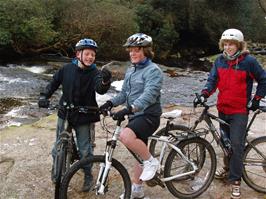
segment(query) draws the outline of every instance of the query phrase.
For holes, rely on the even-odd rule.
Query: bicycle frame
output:
[[[209,106],[204,103],[202,104],[204,108],[199,118],[195,121],[194,125],[191,129],[191,131],[195,131],[198,124],[204,120],[207,124],[209,129],[218,145],[220,146],[226,156],[228,156],[230,155],[226,149],[223,145],[221,139],[220,139],[221,137],[217,129],[214,125],[212,121],[213,120],[217,121],[218,123],[223,124],[229,126],[229,124],[223,120],[216,116],[208,112]],[[255,111],[254,114],[251,119],[247,126],[246,131],[246,138],[248,135],[248,133],[257,115],[263,111],[258,109],[258,110]],[[248,139],[246,139],[246,143],[252,146],[253,149],[265,159],[266,159],[266,155],[262,154]]]
[[[105,184],[109,170],[110,170],[111,166],[112,159],[113,153],[117,145],[118,138],[121,131],[121,125],[122,121],[117,121],[115,132],[114,130],[111,140],[107,141],[106,148],[104,153],[105,157],[105,163],[100,166],[100,170],[98,176],[97,175],[96,188],[96,195],[101,194],[103,195],[105,190]],[[162,161],[165,154],[165,150],[166,146],[168,146],[177,152],[181,158],[187,162],[188,164],[192,166],[193,170],[188,172],[165,178],[161,178],[156,175],[155,178],[159,178],[155,180],[158,180],[162,182],[170,181],[178,178],[196,173],[198,169],[194,162],[190,161],[182,152],[178,147],[171,143],[171,139],[170,141],[169,138],[170,137],[162,136],[158,138],[154,136],[149,137],[152,139],[156,139],[158,141],[163,142],[164,146],[162,152],[161,150],[160,159],[160,170],[162,167]],[[138,162],[141,163],[143,162],[135,153],[128,149]]]
[[[189,164],[192,166],[193,170],[191,171],[180,174],[173,176],[165,178],[160,178],[160,180],[164,182],[169,181],[185,176],[193,174],[198,170],[198,168],[195,164],[195,163],[189,160],[182,152],[178,147],[171,143],[171,138],[166,136],[160,136],[159,138],[157,137],[151,136],[150,139],[153,139],[160,142],[163,142],[162,150],[161,150],[159,158],[160,165],[159,169],[163,168],[162,167],[163,157],[164,159],[165,154],[165,150],[167,146],[171,148],[177,152],[179,156],[183,159]]]
[[[66,167],[65,168],[63,171],[63,173],[70,168],[72,161],[73,155],[74,157],[74,158],[79,160],[80,159],[77,144],[77,140],[75,139],[74,132],[71,130],[73,129],[72,125],[69,121],[69,116],[71,111],[77,111],[81,113],[85,113],[94,112],[98,110],[98,108],[97,107],[83,106],[77,106],[71,105],[67,106],[65,102],[61,107],[61,105],[57,105],[53,106],[50,108],[51,110],[55,109],[64,108],[66,111],[66,118],[64,124],[64,129],[61,133],[60,131],[58,142],[56,148],[62,144],[66,147],[67,151]]]

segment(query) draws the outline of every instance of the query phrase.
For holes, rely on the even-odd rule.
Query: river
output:
[[[0,66],[0,128],[3,128],[7,126],[17,125],[18,126],[25,123],[30,123],[37,120],[42,117],[51,113],[51,111],[43,109],[38,109],[37,102],[40,90],[46,86],[56,69],[54,65],[43,63],[25,63],[23,64],[8,64],[5,66]],[[208,75],[207,72],[198,71],[187,69],[169,68],[162,66],[163,71],[170,71],[175,73],[174,77],[170,77],[168,73],[164,73],[164,82],[163,84],[161,100],[164,107],[168,106],[177,105],[191,106],[196,92],[199,92],[203,87]],[[120,86],[121,82],[115,81],[112,84],[112,88],[103,96],[97,95],[98,104],[101,104],[117,93],[116,88]],[[59,89],[53,96],[51,100],[55,103],[58,99],[61,91]],[[209,100],[214,104],[214,99],[213,97]]]

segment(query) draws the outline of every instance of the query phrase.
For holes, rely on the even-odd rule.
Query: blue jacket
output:
[[[126,72],[121,92],[115,97],[111,101],[115,107],[116,106],[126,103],[128,107],[132,105],[138,110],[134,115],[135,116],[145,114],[149,114],[155,116],[161,116],[162,112],[160,101],[161,96],[160,91],[162,87],[163,79],[163,74],[160,68],[148,58],[144,63],[140,64],[132,65]]]

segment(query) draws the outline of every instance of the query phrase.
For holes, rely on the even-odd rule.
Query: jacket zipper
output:
[[[135,64],[133,67],[134,67],[134,71],[130,74],[129,78],[128,82],[129,80],[129,92],[127,96],[127,101],[126,99],[127,103],[128,108],[130,105],[128,100],[131,92],[131,78],[133,74],[134,72],[135,74],[136,68]]]

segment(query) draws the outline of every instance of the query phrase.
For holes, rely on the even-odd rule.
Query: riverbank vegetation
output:
[[[119,60],[126,60],[127,57],[122,45],[128,36],[136,32],[145,32],[153,37],[157,61],[163,63],[171,62],[175,63],[176,60],[189,59],[192,57],[201,57],[218,52],[217,43],[221,34],[225,29],[233,27],[241,29],[244,33],[246,39],[255,42],[266,43],[266,39],[265,34],[266,30],[265,15],[266,6],[264,1],[258,0],[254,1],[250,0],[245,1],[239,0],[231,1],[201,0],[196,1],[188,0],[169,0],[167,1],[161,0],[49,0],[0,0],[0,18],[1,22],[0,33],[0,42],[1,60],[10,58],[14,59],[15,55],[26,56],[39,55],[43,53],[59,53],[70,58],[74,55],[73,47],[80,38],[89,37],[97,41],[99,45],[99,58],[106,60],[114,59]]]

